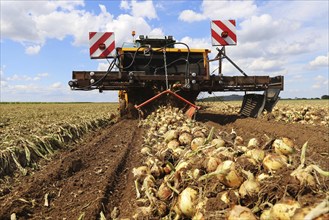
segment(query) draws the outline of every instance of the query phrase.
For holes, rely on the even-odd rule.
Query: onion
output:
[[[193,133],[192,133],[194,137],[200,137],[204,138],[207,136],[200,130],[197,131]]]
[[[162,176],[162,175],[164,172],[162,167],[157,165],[157,164],[154,163],[150,170],[152,175],[157,178],[161,176]]]
[[[133,215],[133,219],[143,219],[147,216],[150,216],[152,213],[152,207],[150,206],[146,207],[138,207],[136,211],[136,214]]]
[[[217,178],[225,185],[229,187],[239,187],[242,183],[243,179],[239,174],[235,168],[235,164],[233,161],[227,160],[226,160],[218,166],[215,172],[218,172]]]
[[[193,174],[192,172],[192,176],[194,179],[198,179],[200,176],[201,175],[201,171],[198,169],[194,169]]]
[[[260,173],[262,174],[259,174],[256,178],[258,182],[262,182],[264,180],[271,177],[270,176],[270,175],[264,173]]]
[[[270,215],[271,219],[288,220],[293,216],[297,208],[300,208],[300,204],[296,201],[291,199],[286,199],[282,201],[277,203],[271,208]]]
[[[178,137],[178,131],[174,130],[170,130],[168,131],[163,135],[165,143],[166,142],[168,142],[174,139],[177,139]]]
[[[235,140],[234,141],[234,146],[236,146],[243,145],[244,139],[240,136],[236,136]]]
[[[157,201],[156,203],[157,213],[160,217],[163,217],[167,215],[168,213],[168,208],[165,202],[161,201]]]
[[[179,132],[182,133],[191,133],[191,131],[190,126],[189,128],[186,124],[184,125],[183,126],[179,128]]]
[[[272,146],[274,147],[276,153],[279,154],[287,155],[291,154],[295,152],[294,145],[291,139],[287,138],[283,138],[281,139],[277,139],[273,142]]]
[[[192,220],[204,220],[205,218],[204,219],[204,214],[201,212],[197,211],[195,215],[193,216]]]
[[[252,196],[257,195],[260,190],[260,186],[259,182],[256,181],[253,175],[250,171],[241,171],[243,172],[247,175],[248,179],[242,183],[239,189],[239,193],[243,199],[245,197],[248,195],[248,196]]]
[[[168,164],[164,167],[163,166],[163,170],[165,174],[167,174],[171,173],[172,169]]]
[[[160,200],[166,201],[170,198],[172,194],[172,190],[168,187],[167,186],[165,182],[162,182],[162,183],[159,188],[157,192],[157,195]]]
[[[190,145],[192,140],[192,135],[189,133],[186,132],[182,133],[179,137],[179,142],[183,145]]]
[[[216,154],[221,158],[225,158],[229,160],[233,160],[234,158],[235,151],[234,153],[230,148],[225,148],[227,149],[222,150]]]
[[[202,130],[205,130],[201,128],[203,127],[197,126],[193,128],[192,128],[191,132],[194,138],[195,137],[201,137],[205,138],[206,136],[204,131]]]
[[[235,146],[236,149],[241,152],[247,152],[248,150],[248,148],[247,147],[242,145],[237,145],[239,146]]]
[[[196,211],[195,207],[197,203],[198,192],[190,187],[187,187],[179,194],[177,202],[177,206],[182,213],[186,216],[192,218],[194,215]]]
[[[146,156],[151,154],[151,149],[148,147],[143,147],[141,150],[141,154]]]
[[[158,133],[162,135],[166,133],[168,129],[167,130],[167,125],[165,125],[161,126],[158,130]]]
[[[226,204],[229,204],[230,203],[230,199],[228,194],[229,192],[230,191],[226,191],[222,193],[220,197],[220,200]]]
[[[291,219],[292,220],[307,219],[321,220],[325,220],[329,219],[329,201],[327,196],[321,203],[320,203],[315,206],[315,205],[307,207],[299,208],[297,209]]]
[[[169,141],[168,145],[167,143],[167,148],[174,150],[181,145],[180,144],[177,140],[174,139],[174,140]]]
[[[286,165],[286,163],[283,158],[279,155],[273,154],[267,154],[263,160],[263,164],[266,169],[270,171],[275,171],[280,169]]]
[[[236,202],[234,201],[238,201],[240,197],[238,191],[234,190],[229,190],[222,192],[220,195],[220,200],[226,204],[231,204]]]
[[[156,159],[153,157],[148,157],[144,162],[144,164],[148,166],[149,167],[151,167],[155,162],[156,164],[157,159]]]
[[[259,140],[256,138],[251,138],[248,143],[247,147],[249,148],[256,147],[258,148],[260,144]]]
[[[311,207],[302,207],[304,208],[300,208],[296,209],[296,210],[294,214],[291,219],[292,220],[298,220],[305,219],[305,216],[311,211]]]
[[[228,212],[228,216],[227,219],[230,220],[257,220],[257,219],[249,208],[238,205],[234,205],[232,209]]]
[[[225,179],[226,173],[227,175],[230,171],[231,166],[234,162],[230,160],[227,160],[225,161],[218,166],[215,172],[217,173],[217,178],[221,181],[223,181]]]
[[[177,158],[181,157],[180,156],[184,151],[182,148],[178,147],[177,148],[173,150],[173,157]]]
[[[263,210],[261,216],[260,215],[260,220],[272,220],[271,217],[270,213],[271,209],[265,209],[267,210]]]
[[[265,154],[265,152],[263,150],[255,148],[255,149],[248,150],[245,154],[247,154],[245,155],[253,159],[258,162],[259,162],[263,161]]]
[[[197,137],[193,139],[191,143],[191,149],[195,151],[196,150],[201,146],[204,144],[205,140],[205,138],[203,137]]]
[[[154,186],[156,181],[152,175],[146,175],[146,176],[143,181],[143,186],[144,190],[148,191],[147,190],[147,189],[155,187]]]
[[[198,126],[193,127],[191,130],[191,132],[194,136],[194,133],[198,131],[202,131],[202,127]]]
[[[301,184],[305,184],[311,186],[315,186],[316,184],[315,179],[312,174],[304,169],[302,169],[300,170],[296,172],[295,172],[293,176],[294,176],[299,180]]]
[[[224,147],[225,146],[225,142],[222,138],[218,137],[219,138],[216,138],[211,141],[211,145],[215,145],[216,148]]]
[[[182,161],[178,163],[175,168],[175,171],[180,171],[182,169],[187,168],[188,164],[188,162],[184,161]]]
[[[221,162],[221,160],[219,158],[215,157],[208,157],[205,162],[206,162],[205,167],[207,172],[212,172],[216,170],[218,166]]]
[[[148,167],[146,166],[139,166],[141,167],[133,168],[132,174],[133,172],[134,177],[138,177],[136,178],[138,179],[142,177],[146,177],[145,176],[150,173],[150,171]]]

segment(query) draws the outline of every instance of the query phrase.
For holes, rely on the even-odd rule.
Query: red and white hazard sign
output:
[[[115,55],[115,42],[114,33],[112,32],[89,32],[90,55],[91,58],[105,58],[114,57]]]
[[[211,23],[211,27],[212,45],[215,46],[237,45],[236,29],[236,25],[235,20],[213,20]]]

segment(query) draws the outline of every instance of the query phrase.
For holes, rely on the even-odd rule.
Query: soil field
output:
[[[100,219],[103,213],[107,220],[115,217],[131,219],[132,214],[137,206],[132,168],[140,166],[143,162],[143,158],[140,152],[143,139],[144,129],[138,127],[138,120],[128,120],[124,119],[99,131],[87,134],[84,140],[72,145],[69,149],[55,154],[51,161],[43,164],[41,170],[31,175],[23,177],[18,177],[10,183],[0,185],[0,219],[10,219],[14,212],[17,219]],[[198,113],[197,119],[210,127],[214,127],[218,130],[229,132],[233,129],[246,140],[255,137],[261,139],[265,134],[272,138],[286,137],[291,138],[299,148],[308,140],[309,146],[305,157],[325,170],[329,170],[329,134],[328,127],[296,124],[288,124],[271,120],[266,118],[241,118],[237,115],[223,115],[207,111],[202,111]],[[320,177],[320,182],[326,185],[328,193],[329,183],[328,179]]]

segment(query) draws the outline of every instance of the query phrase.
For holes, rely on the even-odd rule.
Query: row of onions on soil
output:
[[[328,103],[325,103],[321,106],[316,105],[314,106],[302,104],[301,105],[293,104],[280,104],[279,102],[278,106],[275,106],[272,112],[268,112],[264,111],[260,117],[263,117],[269,120],[281,121],[287,123],[294,123],[316,125],[329,126],[329,112]],[[241,106],[241,103],[237,104],[216,103],[210,102],[208,103],[204,102],[200,103],[203,107],[209,110],[222,113],[223,114],[239,114]]]
[[[0,180],[7,175],[11,175],[18,170],[22,175],[26,175],[28,171],[26,167],[37,168],[39,159],[50,160],[48,155],[53,155],[56,150],[61,148],[70,141],[76,141],[88,132],[105,126],[115,122],[116,115],[112,114],[108,114],[108,116],[91,120],[80,121],[80,124],[65,124],[61,126],[53,126],[58,131],[41,136],[32,133],[28,138],[22,136],[18,136],[14,139],[6,140],[6,142],[2,142],[1,145],[10,146],[3,149],[0,147]]]
[[[161,107],[139,123],[146,128],[143,146],[141,153],[144,157],[141,166],[134,168],[133,173],[135,178],[136,198],[137,207],[133,216],[136,219],[152,218],[173,219],[227,219],[231,220],[248,219],[324,219],[329,217],[328,187],[325,182],[329,174],[315,165],[309,164],[306,158],[307,143],[302,147],[301,155],[296,153],[296,147],[290,138],[271,139],[265,135],[262,139],[253,138],[246,141],[233,130],[229,133],[224,131],[217,131],[213,128],[209,129],[202,124],[188,118],[176,108],[168,107]],[[313,198],[311,202],[304,198]]]
[[[316,125],[329,126],[329,117],[328,113],[329,113],[328,105],[323,104],[325,105],[323,107],[315,106],[305,106],[295,107],[293,108],[288,105],[280,107],[280,108],[275,107],[273,111],[269,113],[264,112],[264,116],[271,117],[272,117],[277,121],[283,121],[287,123],[294,123],[307,124]]]

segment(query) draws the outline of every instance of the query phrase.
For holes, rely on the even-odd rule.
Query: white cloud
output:
[[[241,31],[239,31],[239,36],[243,41],[250,42],[267,41],[274,38],[279,37],[284,41],[286,36],[291,32],[295,31],[299,26],[299,24],[295,22],[291,22],[286,20],[281,19],[273,19],[271,15],[267,14],[263,14],[259,16],[253,16],[245,20],[240,23]]]
[[[152,30],[149,32],[150,37],[151,36],[153,35],[154,36],[162,36],[166,35],[164,34],[162,29],[160,28],[156,28]]]
[[[274,44],[270,44],[268,48],[268,52],[274,55],[281,55],[285,54],[292,55],[296,55],[310,51],[310,48],[305,46],[305,43],[299,42],[280,42],[282,43]]]
[[[100,13],[96,14],[77,8],[84,6],[82,1],[70,3],[67,1],[49,1],[27,2],[23,1],[12,3],[5,0],[4,4],[1,0],[1,8],[6,10],[1,10],[1,34],[3,39],[10,39],[21,43],[26,49],[26,53],[31,55],[40,52],[41,47],[46,44],[47,39],[53,39],[62,40],[69,36],[73,36],[73,46],[88,46],[88,32],[93,31],[111,31],[115,32],[117,45],[121,45],[122,41],[131,40],[130,34],[133,29],[142,34],[148,34],[152,31],[159,33],[160,28],[153,28],[146,22],[144,18],[152,19],[157,17],[155,9],[152,1],[139,2],[135,1],[131,1],[131,11],[132,15],[122,14],[116,18],[106,10],[105,5],[99,5]]]
[[[19,84],[17,85],[11,85],[10,88],[14,90],[21,90],[26,92],[31,91],[36,91],[38,90],[38,86],[34,85],[35,84],[31,84],[25,85],[27,84]]]
[[[127,14],[121,14],[112,22],[107,24],[106,26],[106,30],[115,32],[115,36],[116,44],[117,46],[121,46],[123,42],[130,41],[131,43],[132,39],[131,34],[130,36],[131,31],[135,30],[137,36],[141,34],[146,35],[150,34],[153,30],[147,22],[143,18],[139,17],[137,18]],[[155,28],[153,28],[157,31],[161,29]]]
[[[4,80],[0,80],[0,87],[6,87],[8,84],[8,82]]]
[[[17,74],[12,75],[5,78],[8,81],[37,81],[42,79],[43,78],[48,76],[50,74],[46,73],[38,73],[40,74],[36,74],[36,76],[21,75]]]
[[[193,38],[186,36],[187,37],[183,37],[179,42],[182,42],[190,46],[190,48],[193,44],[193,48],[202,48],[209,49],[211,48],[210,39],[206,38]],[[177,45],[177,47],[183,48],[187,48],[183,45]]]
[[[41,46],[39,45],[32,45],[34,46],[29,46],[26,48],[25,49],[26,54],[31,55],[33,55],[38,54],[41,48]]]
[[[25,81],[26,80],[27,82],[28,78],[26,75],[22,76],[20,76],[16,74],[12,75],[14,76],[8,77],[5,79],[8,81]]]
[[[99,62],[101,63],[98,63],[97,71],[107,71],[109,66],[109,63]]]
[[[197,13],[191,10],[185,10],[180,13],[179,18],[180,20],[185,21],[191,23],[197,21],[199,21],[207,19],[208,18],[204,15],[199,13]]]
[[[153,4],[153,1],[143,1],[141,2],[133,0],[132,2],[131,0],[132,14],[135,17],[144,17],[149,19],[153,19],[158,17],[157,16],[155,8]]]
[[[126,10],[130,9],[130,6],[128,1],[126,0],[122,0],[120,3],[120,9],[122,9]]]
[[[45,72],[44,73],[40,73],[36,75],[39,77],[48,77],[49,75],[49,73]]]
[[[327,88],[328,91],[328,76],[326,79],[325,77],[321,75],[317,75],[314,79],[315,83],[312,86],[312,88],[316,89]]]
[[[60,82],[56,82],[52,84],[51,87],[52,88],[56,89],[61,87],[62,85],[62,83]]]
[[[255,59],[249,66],[251,70],[255,70],[270,71],[278,71],[282,70],[283,62],[279,60],[269,60],[262,57],[261,58]]]
[[[1,33],[3,38],[8,38],[20,42],[24,42],[43,43],[45,39],[45,34],[44,30],[40,29],[37,21],[40,16],[48,14],[56,10],[60,10],[64,13],[74,13],[73,11],[76,7],[84,5],[83,1],[16,1],[15,2],[9,1],[1,1],[1,29]],[[55,29],[61,26],[60,23],[55,23],[50,26]]]
[[[0,76],[1,78],[4,74],[4,71],[6,67],[5,65],[1,65],[0,68]]]
[[[158,18],[155,7],[153,3],[153,1],[138,1],[134,0],[130,1],[130,2],[126,0],[122,0],[120,3],[120,9],[127,10],[131,10],[131,15],[134,17],[140,17],[149,19],[153,19]]]
[[[179,19],[188,22],[201,21],[199,20],[210,19],[214,20],[223,19],[236,19],[249,17],[255,13],[257,8],[253,1],[211,1],[203,0],[201,8],[201,13],[196,12],[191,10],[183,10],[179,16]]]
[[[318,56],[308,64],[312,67],[328,67],[329,61],[329,54],[328,52],[327,56]]]
[[[328,1],[309,1],[305,2],[295,1],[268,1],[262,6],[262,10],[272,14],[274,17],[278,17],[289,20],[293,20],[303,22],[307,22],[312,21],[312,26],[317,25],[320,23],[324,23],[328,24],[326,17],[328,17]]]

